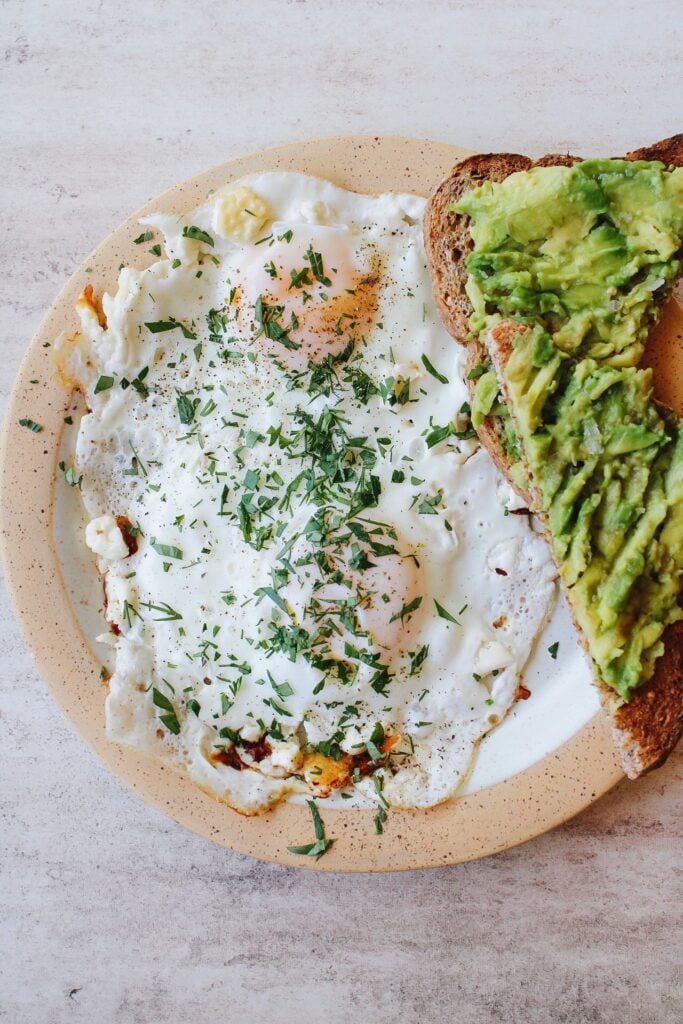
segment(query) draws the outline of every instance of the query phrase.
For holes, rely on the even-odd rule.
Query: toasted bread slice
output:
[[[481,362],[486,354],[478,340],[468,340],[469,320],[472,310],[465,289],[467,275],[465,260],[473,248],[467,216],[451,212],[447,207],[470,189],[486,180],[497,182],[516,172],[544,166],[571,166],[582,158],[566,154],[548,154],[536,161],[518,154],[484,154],[468,158],[455,165],[430,198],[424,216],[424,239],[431,270],[434,299],[445,327],[456,341],[468,347],[468,369]],[[683,133],[627,154],[626,160],[659,160],[669,165],[683,166]],[[498,466],[506,475],[509,462],[501,443],[502,432],[501,424],[489,416],[478,433]],[[528,500],[528,492],[512,479],[509,483],[523,500]],[[476,380],[467,380],[471,400],[476,388]],[[666,294],[662,293],[659,300],[664,301]]]
[[[595,681],[603,708],[612,716],[613,739],[627,776],[633,779],[661,763],[675,746],[683,730],[683,621],[670,625],[663,635],[665,653],[658,659],[653,677],[633,693],[628,703],[620,704],[614,690],[600,681],[596,674]],[[512,352],[512,341],[519,333],[519,324],[502,321],[488,332],[487,345],[505,397],[505,368]],[[538,509],[541,503],[530,480],[529,494],[531,507]],[[590,656],[583,634],[575,623],[580,641]]]
[[[486,358],[485,349],[477,339],[468,341],[469,321],[472,310],[465,288],[467,277],[465,260],[474,247],[469,232],[469,219],[464,215],[451,212],[448,207],[466,192],[486,180],[497,182],[518,171],[524,171],[536,166],[571,165],[580,159],[569,155],[549,154],[536,161],[517,154],[484,154],[467,158],[456,165],[431,196],[425,211],[423,230],[432,278],[433,295],[443,323],[454,339],[468,348],[467,372]],[[522,500],[529,501],[528,490],[508,477],[509,461],[502,444],[503,426],[497,417],[488,417],[477,432],[497,466]],[[467,378],[467,386],[471,401],[476,387],[476,380]]]
[[[465,259],[473,249],[468,216],[448,211],[449,204],[456,202],[463,194],[486,180],[498,182],[516,172],[544,166],[571,166],[582,158],[566,154],[548,154],[536,161],[518,154],[480,154],[465,159],[456,164],[434,191],[426,207],[423,225],[425,244],[431,269],[434,299],[445,327],[458,342],[466,345],[471,308],[465,289],[467,277]],[[683,166],[683,132],[647,147],[626,154],[625,160],[657,160],[672,166]]]
[[[448,205],[484,180],[501,181],[510,174],[536,166],[571,165],[581,158],[565,155],[548,155],[537,161],[515,154],[487,154],[468,158],[456,165],[430,198],[424,217],[424,238],[432,275],[434,298],[445,326],[455,340],[468,346],[468,369],[486,359],[486,350],[479,340],[468,340],[469,320],[472,311],[465,289],[467,275],[465,260],[473,248],[467,216],[448,211]],[[683,734],[683,622],[668,627],[663,636],[665,652],[657,661],[654,676],[634,692],[628,703],[619,704],[615,692],[595,678],[601,702],[611,717],[614,742],[627,777],[634,779],[663,762]],[[502,423],[495,417],[488,417],[479,430],[480,439],[509,483],[531,508],[541,507],[527,473],[527,487],[522,487],[510,477],[510,462],[502,442]],[[635,160],[659,160],[669,165],[683,166],[683,133],[628,154],[625,158]],[[488,335],[488,354],[493,358],[504,393],[503,370],[509,356],[512,337],[519,331],[519,325],[501,323]],[[477,380],[467,382],[472,396]]]
[[[465,260],[473,248],[467,216],[450,211],[448,207],[468,191],[486,181],[499,182],[515,172],[528,170],[534,166],[571,165],[580,159],[569,155],[550,154],[534,162],[530,158],[516,154],[484,154],[467,158],[455,165],[430,198],[425,211],[423,226],[424,238],[432,276],[433,295],[443,323],[451,335],[462,344],[466,343],[472,309],[465,291],[467,276]]]

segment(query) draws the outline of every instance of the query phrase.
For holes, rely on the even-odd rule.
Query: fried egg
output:
[[[407,194],[359,195],[304,175],[272,171],[230,183],[189,214],[145,218],[139,244],[160,258],[145,268],[121,267],[116,292],[98,297],[87,289],[78,305],[82,331],[59,345],[60,370],[83,389],[89,410],[80,423],[74,466],[90,521],[84,534],[106,584],[106,614],[117,656],[106,699],[107,735],[186,771],[196,784],[244,814],[260,813],[281,799],[314,795],[349,806],[427,807],[449,798],[467,775],[478,741],[505,717],[516,696],[522,670],[555,599],[555,572],[546,546],[525,515],[508,514],[516,501],[471,430],[462,352],[443,330],[434,309],[421,232],[424,199]]]

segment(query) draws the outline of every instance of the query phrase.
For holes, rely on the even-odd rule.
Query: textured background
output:
[[[147,807],[108,774],[71,731],[44,690],[24,651],[4,593],[0,595],[2,840],[0,892],[0,1020],[9,1024],[181,1024],[209,1019],[337,1022],[398,1018],[408,1024],[519,1022],[655,1024],[679,1021],[683,987],[680,969],[681,755],[653,776],[619,789],[565,827],[509,853],[461,867],[395,876],[318,876],[243,859],[193,836]],[[2,251],[0,255],[3,343],[0,395],[6,399],[23,350],[47,305],[73,268],[125,215],[171,184],[225,159],[273,143],[333,133],[397,133],[438,139],[474,148],[540,153],[563,148],[585,154],[618,153],[675,132],[680,105],[681,14],[678,2],[543,3],[346,0],[135,2],[0,2]]]

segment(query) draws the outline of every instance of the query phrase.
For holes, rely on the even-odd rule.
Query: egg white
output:
[[[87,538],[106,580],[107,618],[116,631],[116,664],[105,705],[108,736],[185,769],[196,784],[244,813],[258,813],[286,795],[328,791],[306,768],[306,754],[335,740],[337,756],[364,760],[363,774],[343,787],[347,805],[431,806],[451,796],[464,779],[479,739],[504,718],[515,697],[521,671],[553,603],[555,573],[545,543],[532,530],[527,516],[507,515],[512,496],[477,440],[468,436],[463,354],[441,327],[432,302],[421,229],[424,200],[412,195],[358,195],[305,175],[272,172],[241,179],[268,211],[261,238],[245,241],[217,233],[216,195],[187,215],[148,217],[143,226],[162,232],[164,256],[145,269],[121,268],[116,294],[103,296],[101,316],[93,302],[81,302],[82,335],[63,348],[63,362],[85,391],[90,412],[81,421],[75,461],[90,522]],[[300,457],[279,442],[302,429],[302,412],[317,423],[334,409],[357,465],[367,458],[377,500],[350,518],[393,554],[374,554],[358,534],[331,547],[315,542],[315,498],[302,483],[284,505],[282,496],[304,468],[320,473],[320,459]],[[330,658],[353,666],[352,680],[315,666],[302,652],[272,645],[278,630],[316,630],[315,610],[346,600],[366,633],[355,637],[338,615],[326,648]],[[265,336],[254,310],[259,294],[284,307],[279,324],[296,317],[296,348]],[[340,351],[351,336],[354,351],[334,367],[334,392],[310,395],[310,358]],[[250,538],[238,506],[247,496],[277,503],[252,517]],[[361,371],[380,392],[357,397],[347,373]],[[312,557],[330,551],[341,572],[330,581]],[[123,550],[117,516],[131,523],[138,551]],[[367,767],[381,735],[399,739],[389,754]],[[321,253],[326,284],[314,279],[306,252]],[[216,758],[220,750],[240,752],[242,771]],[[290,275],[308,269],[306,287],[290,286]],[[183,327],[155,331],[145,325],[175,322]],[[327,315],[356,302],[356,314]],[[434,431],[451,424],[452,432],[439,441]],[[377,682],[378,663],[387,670],[385,683]],[[371,567],[352,567],[364,554]]]

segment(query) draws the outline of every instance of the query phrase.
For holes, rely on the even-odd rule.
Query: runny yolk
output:
[[[416,624],[422,613],[420,598],[423,592],[421,571],[414,557],[400,554],[374,555],[368,546],[354,544],[355,555],[362,548],[369,564],[364,568],[351,568],[350,563],[354,553],[348,545],[334,551],[329,571],[341,574],[341,582],[314,581],[312,593],[298,585],[285,588],[282,593],[298,623],[315,622],[319,625],[328,621],[336,624],[327,641],[332,655],[343,660],[347,642],[360,647],[398,654],[405,652]],[[340,611],[349,609],[350,602],[356,629],[349,630]]]
[[[368,331],[374,322],[377,309],[378,267],[359,269],[352,240],[341,233],[329,231],[319,234],[319,228],[312,241],[308,235],[296,235],[289,243],[282,241],[257,252],[246,266],[244,284],[241,290],[240,322],[245,334],[257,334],[262,326],[258,319],[256,307],[260,296],[263,318],[270,318],[287,333],[285,339],[270,337],[263,329],[254,343],[292,371],[304,371],[310,362],[320,364],[326,357],[339,355],[349,343],[350,338],[357,339]],[[317,255],[312,266],[310,252]]]

